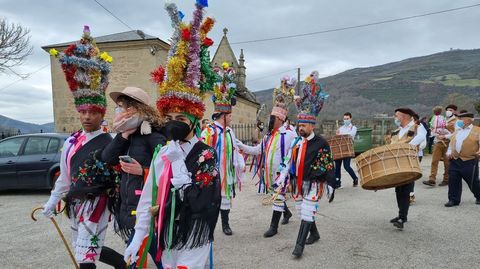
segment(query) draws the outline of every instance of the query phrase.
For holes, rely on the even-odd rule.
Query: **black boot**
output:
[[[93,263],[80,263],[79,266],[80,269],[96,269],[96,265]]]
[[[271,223],[269,229],[264,233],[264,237],[266,238],[274,236],[276,234],[277,234],[278,225],[282,214],[282,212],[277,211],[273,211],[272,216]]]
[[[295,258],[299,258],[302,256],[308,233],[309,233],[312,222],[307,222],[303,220],[302,220],[298,235],[297,240],[294,251],[293,250],[292,254]]]
[[[104,246],[103,245],[100,255],[99,261],[103,263],[107,264],[115,268],[116,269],[125,269],[126,267],[126,263],[123,256],[114,250],[108,247]]]
[[[229,236],[233,234],[233,233],[229,225],[229,214],[230,210],[220,210],[221,214],[222,228],[224,234]]]
[[[284,225],[289,223],[289,219],[292,217],[292,214],[288,207],[286,203],[284,201],[284,205],[285,211],[283,213],[283,218],[281,224]]]
[[[311,223],[310,234],[305,243],[307,245],[313,244],[314,243],[320,239],[320,236],[315,222]]]

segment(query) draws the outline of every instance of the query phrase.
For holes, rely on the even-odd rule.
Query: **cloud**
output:
[[[247,71],[247,85],[252,91],[275,87],[282,75],[296,76],[296,67],[302,67],[302,78],[316,68],[322,76],[329,76],[351,68],[372,66],[456,48],[470,49],[478,47],[480,38],[477,34],[480,14],[480,7],[392,23],[292,39],[232,45],[234,52],[239,55],[240,49],[244,49]],[[429,0],[419,1],[415,0],[393,1],[374,0],[356,1],[347,0],[329,1],[305,0],[301,1],[279,0],[262,1],[252,0],[237,1],[231,0],[211,0],[206,14],[216,19],[216,25],[210,36],[219,44],[225,26],[229,29],[228,38],[231,43],[243,41],[319,31],[397,18],[475,4],[474,0]],[[92,1],[58,1],[0,0],[0,16],[29,28],[34,52],[24,65],[14,70],[24,74],[32,72],[49,63],[48,55],[40,46],[76,40],[84,24],[90,25],[94,36],[106,35],[130,30]],[[51,84],[50,70],[46,68],[28,79],[6,89],[1,88],[19,79],[11,74],[0,75],[0,113],[17,119],[44,122],[52,121]],[[105,6],[134,29],[138,29],[167,41],[171,34],[169,18],[163,8],[163,1],[130,1],[98,0]],[[176,1],[179,7],[190,20],[194,1]]]

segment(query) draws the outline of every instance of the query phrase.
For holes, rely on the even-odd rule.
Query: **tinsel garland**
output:
[[[216,82],[214,86],[214,95],[212,96],[212,100],[215,104],[220,106],[225,105],[232,105],[233,98],[236,90],[236,84],[234,83],[235,79],[235,73],[234,69],[229,66],[228,63],[223,63],[221,67],[216,66],[213,70],[216,74]]]
[[[173,29],[174,27],[174,32],[171,38],[170,47],[167,57],[170,58],[173,56],[176,50],[180,35],[180,27],[179,27],[181,20],[178,9],[177,5],[174,3],[166,3],[165,8],[171,20],[171,25]]]
[[[200,28],[200,36],[201,40],[205,40],[207,38],[207,34],[210,32],[213,27],[215,22],[213,18],[209,17],[207,17],[203,22]]]
[[[101,104],[84,104],[82,105],[76,106],[76,108],[78,112],[88,110],[98,112],[102,114],[105,114],[106,110],[106,106]]]
[[[211,69],[208,48],[213,44],[212,40],[206,37],[207,33],[212,29],[214,20],[210,18],[205,19],[202,24],[204,7],[208,6],[208,1],[205,0],[197,1],[192,20],[189,24],[182,22],[183,13],[179,12],[177,6],[172,3],[168,3],[165,7],[170,17],[174,32],[171,38],[170,47],[168,54],[168,61],[164,68],[159,67],[151,73],[151,79],[159,85],[158,90],[159,98],[157,101],[157,108],[163,114],[170,112],[185,112],[202,119],[205,108],[203,101],[203,96],[206,91],[212,90],[216,77]]]
[[[202,119],[205,109],[205,105],[201,102],[194,102],[190,100],[184,98],[180,98],[176,96],[161,96],[157,101],[157,108],[161,114],[165,115],[166,113],[173,112],[186,112],[194,116],[199,119]]]
[[[77,69],[76,66],[63,64],[61,66],[66,78],[67,84],[69,85],[69,89],[73,92],[74,91],[78,88],[78,86],[77,82],[73,78]]]
[[[288,76],[286,76],[282,78],[281,82],[280,87],[274,89],[273,94],[273,105],[288,110],[289,105],[293,102],[295,94],[296,79]]]
[[[203,80],[200,81],[200,91],[204,93],[210,91],[212,91],[216,80],[216,74],[212,69],[210,63],[210,57],[209,52],[207,47],[203,46],[202,47],[200,53],[201,72],[203,75]]]
[[[110,71],[110,64],[104,61],[98,61],[91,59],[82,58],[74,56],[68,56],[66,55],[65,57],[61,57],[59,61],[60,61],[61,64],[74,65],[76,66],[87,70],[96,69],[100,70],[100,71],[109,73]]]
[[[93,91],[89,89],[78,89],[72,93],[74,97],[74,98],[78,98],[86,96],[99,96],[105,94],[101,91]]]
[[[90,30],[88,26],[84,26],[82,38],[77,42],[68,46],[64,52],[60,53],[55,49],[50,50],[51,55],[58,58],[65,76],[68,86],[74,97],[74,102],[78,110],[87,109],[91,108],[104,114],[106,105],[105,89],[108,87],[108,76],[111,67],[112,57],[105,52],[101,53],[90,35]]]
[[[82,105],[85,104],[99,104],[106,105],[106,99],[105,95],[97,95],[95,96],[83,96],[75,99],[74,102],[76,106]]]
[[[191,23],[190,30],[190,38],[188,56],[188,67],[186,72],[185,85],[188,87],[198,87],[198,83],[200,79],[200,58],[199,60],[200,52],[200,34],[199,29],[201,25],[203,18],[203,6],[197,4],[196,9],[193,14],[193,19]]]
[[[151,78],[151,82],[152,81],[158,85],[159,85],[164,82],[165,70],[162,66],[159,66],[159,67],[150,73]]]
[[[302,88],[303,97],[295,97],[295,103],[300,114],[307,114],[312,115],[316,117],[322,111],[325,100],[330,96],[324,92],[323,87],[319,82],[318,73],[317,71],[313,71],[306,79],[305,77],[305,82]]]

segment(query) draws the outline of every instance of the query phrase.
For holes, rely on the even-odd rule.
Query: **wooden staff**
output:
[[[60,228],[54,218],[50,218],[51,221],[54,225],[63,242],[66,249],[76,269],[80,269],[78,264],[77,263],[72,251]],[[44,208],[42,207],[38,207],[34,209],[33,209],[31,213],[31,217],[33,221],[37,221],[37,220],[34,215],[36,211],[41,210]]]

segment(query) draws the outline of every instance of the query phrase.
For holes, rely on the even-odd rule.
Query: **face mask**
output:
[[[451,111],[446,111],[446,117],[450,118],[453,114],[453,112]]]
[[[457,121],[456,124],[458,128],[463,129],[464,127],[465,126],[463,121]]]
[[[138,128],[141,124],[143,122],[143,118],[142,118],[137,114],[136,114],[131,117],[127,118],[123,118],[113,123],[113,130],[120,133],[131,129]]]
[[[165,125],[165,134],[167,138],[167,140],[179,141],[186,142],[185,138],[188,136],[191,131],[191,129],[189,125],[181,121],[173,120],[169,120]]]
[[[401,122],[400,121],[399,119],[395,119],[395,125],[399,127],[400,127]]]
[[[276,118],[274,115],[271,115],[269,120],[268,131],[271,132],[273,131],[274,126]]]
[[[351,121],[352,120],[343,120],[343,121],[344,126],[346,126],[350,125]]]

